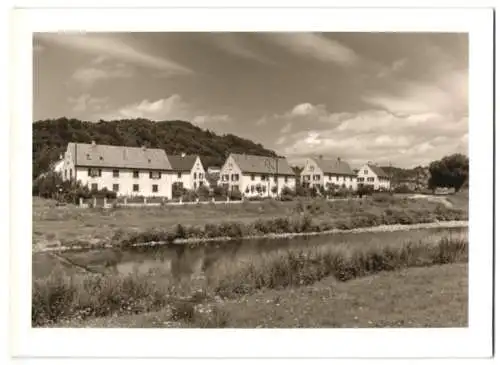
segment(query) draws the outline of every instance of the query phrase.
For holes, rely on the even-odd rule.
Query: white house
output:
[[[133,147],[102,145],[92,142],[91,144],[81,143],[69,143],[63,158],[61,173],[63,180],[77,180],[94,190],[106,188],[122,196],[154,196],[172,198],[172,169],[164,150],[141,147]]]
[[[346,188],[350,190],[357,190],[357,175],[352,170],[348,163],[339,158],[333,159],[326,159],[321,156],[317,158],[308,158],[301,173],[301,182],[304,187],[313,187],[318,188],[322,187],[328,190],[331,186],[337,188]]]
[[[357,176],[358,186],[365,185],[373,186],[374,190],[390,190],[390,180],[389,176],[383,169],[376,165],[371,163],[367,163],[360,168]]]
[[[229,155],[221,169],[219,180],[219,185],[225,185],[230,191],[239,190],[244,196],[251,197],[275,197],[279,194],[285,186],[293,190],[295,189],[295,174],[285,158],[238,154],[233,153]]]
[[[181,154],[183,155],[168,155],[167,157],[173,172],[172,179],[172,184],[179,184],[180,187],[190,190],[195,190],[204,185],[208,187],[208,182],[205,175],[206,175],[203,165],[199,156]]]

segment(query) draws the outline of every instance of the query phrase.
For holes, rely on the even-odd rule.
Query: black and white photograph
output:
[[[31,138],[32,142],[31,197],[30,328],[47,330],[78,329],[147,329],[175,335],[176,331],[190,329],[300,329],[371,330],[433,329],[445,331],[475,329],[481,320],[470,310],[484,297],[474,284],[482,274],[470,268],[471,257],[480,260],[468,242],[472,236],[484,255],[492,257],[491,231],[483,230],[485,241],[478,240],[479,223],[470,231],[469,212],[488,226],[491,205],[491,173],[480,164],[479,131],[491,139],[492,120],[473,118],[471,83],[485,78],[472,77],[472,66],[480,67],[471,49],[475,39],[468,31],[390,30],[298,30],[176,30],[169,30],[39,30],[31,32],[32,104]],[[489,102],[490,85],[482,100]]]
[[[34,35],[33,210],[33,326],[108,327],[460,327],[467,326],[468,118],[468,34],[274,33],[108,33],[72,35],[39,33]]]

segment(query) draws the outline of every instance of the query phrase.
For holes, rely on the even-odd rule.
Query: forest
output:
[[[146,146],[152,148],[160,148],[165,150],[167,154],[196,154],[200,156],[205,167],[213,165],[222,166],[229,153],[242,153],[269,156],[277,156],[275,152],[264,148],[261,144],[230,134],[218,135],[211,131],[202,129],[188,122],[179,120],[154,122],[146,119],[129,119],[110,121],[89,122],[76,119],[58,118],[37,121],[33,123],[33,179],[49,170],[50,164],[58,160],[60,154],[64,152],[69,142],[90,143],[94,140],[97,144],[120,145],[134,147]]]

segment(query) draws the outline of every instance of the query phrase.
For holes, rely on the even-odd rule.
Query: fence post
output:
[[[181,204],[183,204],[182,199],[182,197],[180,197],[179,202]]]
[[[95,196],[93,199],[93,207],[96,208],[97,206],[97,200]]]
[[[231,202],[230,201],[230,197],[228,196],[226,200],[227,203]]]
[[[215,197],[212,197],[212,203],[216,204],[215,203]]]
[[[147,204],[147,199],[145,196],[143,199],[144,204]]]
[[[104,200],[103,205],[105,209],[107,206],[107,199],[108,198],[104,197]]]
[[[83,205],[83,199],[81,196],[79,199],[79,207],[82,207]]]
[[[124,205],[127,205],[127,197],[124,197]]]

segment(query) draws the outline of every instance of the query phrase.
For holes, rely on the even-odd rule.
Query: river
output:
[[[85,272],[85,270],[103,273],[126,274],[134,272],[146,273],[152,270],[170,271],[175,276],[179,277],[203,272],[221,257],[237,259],[248,254],[264,253],[283,248],[315,245],[344,243],[358,245],[377,244],[391,242],[419,241],[431,236],[443,236],[460,233],[467,232],[467,228],[444,228],[422,229],[406,231],[353,233],[349,232],[331,235],[309,236],[285,238],[242,240],[235,240],[194,245],[177,245],[146,247],[138,247],[127,249],[112,249],[69,251],[57,254],[42,252],[33,254],[32,269],[32,278],[40,278],[49,275],[55,266],[59,265],[69,272]]]

